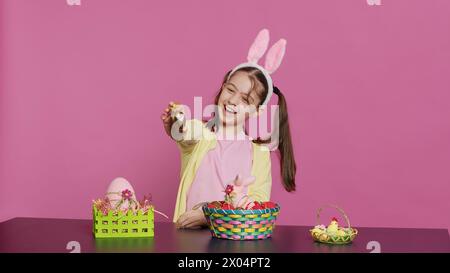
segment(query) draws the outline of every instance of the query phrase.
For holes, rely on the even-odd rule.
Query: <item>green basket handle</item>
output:
[[[348,229],[351,229],[351,227],[349,219],[345,212],[339,207],[335,205],[327,204],[328,205],[324,205],[318,209],[316,217],[317,221],[317,225],[320,225],[320,215],[322,211],[325,207],[328,207],[333,208],[339,211],[346,221],[348,226]]]

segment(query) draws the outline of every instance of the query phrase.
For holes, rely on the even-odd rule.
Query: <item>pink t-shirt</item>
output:
[[[196,175],[187,195],[187,210],[191,210],[196,204],[203,202],[219,201],[224,200],[225,193],[224,192],[227,184],[232,184],[238,174],[244,179],[250,177],[253,160],[252,149],[252,141],[246,136],[244,140],[217,140],[217,146],[208,152],[203,159],[197,171]],[[246,193],[248,187],[244,187],[243,192]]]

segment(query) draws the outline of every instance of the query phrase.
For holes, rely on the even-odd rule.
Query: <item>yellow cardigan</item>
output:
[[[181,215],[186,212],[187,194],[194,179],[197,171],[203,159],[207,152],[215,147],[217,142],[216,135],[207,128],[204,123],[195,119],[186,121],[186,128],[187,130],[185,139],[176,142],[181,152],[181,162],[180,181],[174,213],[173,222],[176,222]],[[248,186],[248,196],[254,200],[261,201],[269,201],[270,197],[272,181],[271,174],[271,167],[270,152],[268,148],[259,144],[253,143],[253,158],[251,174],[255,177],[255,182]]]

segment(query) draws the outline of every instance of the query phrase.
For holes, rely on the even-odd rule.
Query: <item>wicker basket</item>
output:
[[[210,229],[212,236],[218,238],[236,240],[254,240],[265,239],[271,237],[275,226],[275,222],[280,210],[280,206],[278,205],[274,208],[258,210],[226,210],[218,208],[208,208],[206,203],[202,208]]]
[[[344,211],[340,208],[334,205],[326,205],[326,207],[330,207],[335,209],[339,211],[346,221],[347,225],[347,228],[342,229],[344,234],[330,233],[325,230],[321,230],[316,228],[310,230],[311,235],[315,241],[322,243],[333,244],[347,244],[352,242],[358,233],[357,229],[352,228],[348,217]],[[317,225],[320,225],[320,215],[325,206],[318,209],[317,214]]]

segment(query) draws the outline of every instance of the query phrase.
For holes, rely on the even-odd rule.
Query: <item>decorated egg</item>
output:
[[[184,119],[184,109],[182,105],[178,104],[173,104],[171,108],[171,115],[172,119],[181,121],[182,123]]]
[[[319,240],[326,241],[327,241],[329,237],[327,234],[323,233],[324,234],[321,234],[319,238],[321,239]]]
[[[270,208],[268,209],[272,208],[276,208],[277,204],[276,206],[276,203],[269,201],[265,202],[262,203],[264,204],[262,204],[264,208]]]
[[[315,233],[322,233],[323,231],[324,230],[316,227],[312,229],[312,232]]]
[[[113,180],[108,187],[105,196],[109,199],[111,204],[113,208],[118,208],[124,210],[131,207],[132,205],[137,203],[134,189],[131,185],[125,178],[120,177]]]

